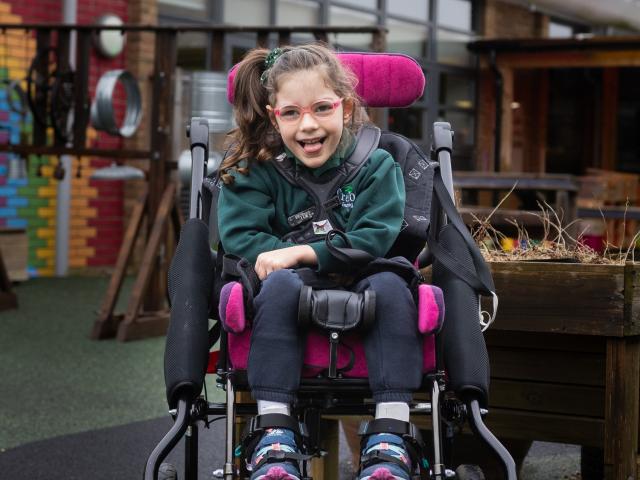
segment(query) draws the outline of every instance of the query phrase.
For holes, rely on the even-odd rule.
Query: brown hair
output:
[[[271,51],[259,48],[251,50],[239,64],[234,80],[234,115],[237,127],[227,135],[228,154],[220,166],[222,180],[226,184],[233,184],[233,177],[229,172],[234,170],[244,174],[248,174],[248,168],[237,166],[240,161],[268,161],[282,152],[283,144],[280,136],[271,123],[266,106],[275,104],[275,99],[278,89],[278,81],[283,75],[302,70],[320,69],[328,84],[338,96],[353,102],[353,113],[351,122],[346,126],[354,132],[368,119],[362,104],[355,91],[357,79],[351,71],[340,63],[333,50],[322,44],[310,44],[306,45],[282,47],[282,53],[265,73],[265,60]]]

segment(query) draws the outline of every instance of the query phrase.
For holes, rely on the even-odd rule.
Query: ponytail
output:
[[[239,65],[234,80],[234,117],[238,127],[231,131],[228,136],[228,144],[229,152],[221,166],[221,178],[225,184],[233,184],[233,177],[229,171],[236,171],[243,174],[248,174],[248,169],[237,166],[240,162],[253,160],[262,161],[270,159],[281,149],[282,143],[280,136],[270,122],[266,106],[269,102],[269,94],[266,88],[261,84],[261,76],[264,71],[264,61],[270,50],[262,49],[254,49],[248,53]]]

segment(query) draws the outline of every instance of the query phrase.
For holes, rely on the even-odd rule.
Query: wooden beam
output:
[[[165,333],[169,318],[168,312],[144,316],[141,312],[141,308],[150,288],[154,270],[162,241],[165,236],[166,225],[175,200],[175,185],[172,181],[167,186],[164,191],[151,228],[151,233],[144,251],[142,262],[136,279],[123,321],[119,325],[117,335],[118,340],[123,341],[138,339],[147,336],[161,335]],[[164,312],[163,308],[153,312]],[[158,321],[154,326],[154,319]]]
[[[513,70],[506,68],[500,68],[503,79],[503,94],[502,99],[497,99],[502,110],[501,129],[501,145],[497,147],[500,152],[500,171],[511,171],[512,144],[513,118],[511,105],[514,100],[514,74]]]
[[[0,250],[0,311],[10,309],[17,308],[18,306],[17,297],[12,289],[12,285],[7,272],[2,256],[2,252]]]
[[[538,84],[536,89],[537,95],[537,101],[534,112],[533,136],[532,157],[530,166],[526,170],[542,174],[546,171],[546,159],[547,141],[549,98],[549,73],[547,70],[539,71],[537,76]]]
[[[134,208],[121,245],[115,267],[110,279],[109,285],[101,306],[98,312],[98,316],[94,323],[93,329],[90,335],[91,339],[96,340],[113,337],[116,333],[118,324],[122,317],[113,314],[123,281],[126,274],[126,269],[132,254],[135,243],[138,236],[147,205],[147,192],[145,191],[140,197]]]
[[[150,219],[156,218],[156,214],[160,206],[161,196],[166,193],[167,184],[171,183],[166,172],[166,165],[172,155],[172,132],[175,83],[175,68],[177,57],[177,34],[173,31],[156,32],[156,40],[155,51],[162,53],[155,56],[153,80],[151,129],[150,135],[152,156],[149,165],[149,185],[148,210]],[[167,263],[166,250],[163,255],[157,255],[152,258],[150,277],[146,280],[150,289],[145,289],[144,308],[150,311],[159,311],[166,307],[165,303],[166,291],[166,274],[165,267]],[[151,229],[156,227],[149,222],[148,239],[153,235]],[[165,215],[169,215],[170,211],[166,210]],[[154,252],[158,250],[155,246]]]
[[[635,67],[640,66],[640,50],[611,50],[607,51],[575,51],[553,52],[529,52],[507,53],[498,53],[497,62],[498,66],[502,68],[520,69],[543,68],[559,68],[618,67]]]
[[[599,167],[606,170],[616,170],[617,123],[618,101],[618,68],[605,68],[603,71],[602,94],[602,114],[601,118],[602,138]]]
[[[637,478],[638,429],[639,421],[640,358],[640,340],[636,337],[610,338],[607,342],[606,406],[605,413],[604,436],[605,480],[621,479]]]

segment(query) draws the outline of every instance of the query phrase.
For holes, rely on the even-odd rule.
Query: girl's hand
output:
[[[314,250],[309,245],[299,245],[261,253],[257,258],[255,266],[255,270],[260,280],[264,280],[269,274],[277,270],[293,267],[302,264],[313,265],[317,264],[317,257]]]

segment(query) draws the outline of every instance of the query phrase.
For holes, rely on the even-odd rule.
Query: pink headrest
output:
[[[413,58],[402,54],[390,53],[337,53],[338,57],[343,64],[351,69],[359,80],[356,90],[367,106],[374,107],[406,107],[422,96],[425,85],[425,78],[423,70]],[[233,104],[234,94],[234,80],[237,64],[229,72],[228,78],[227,97],[229,102]]]

